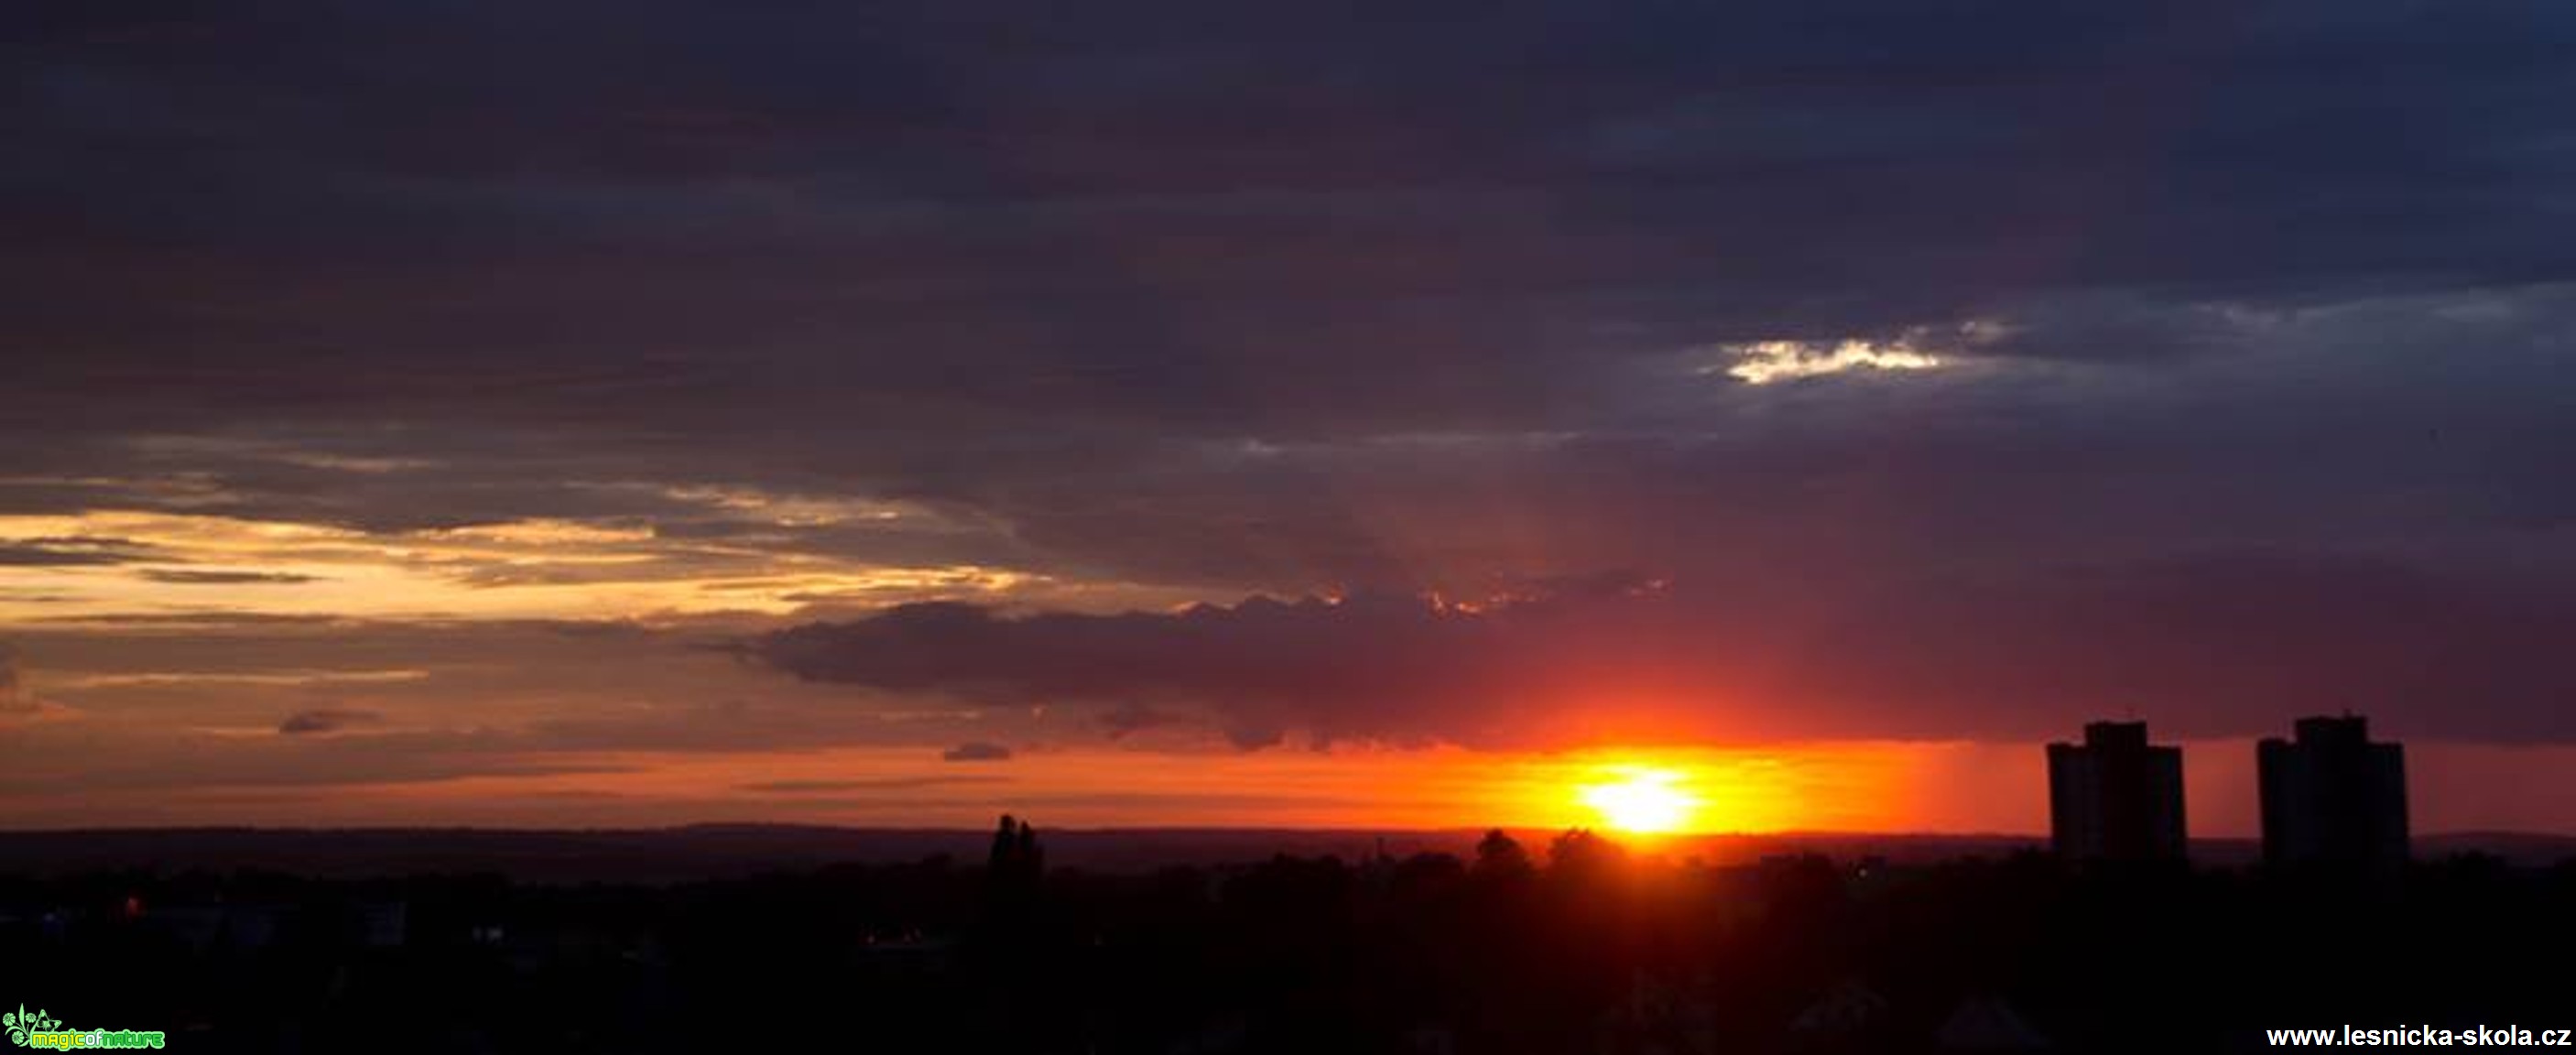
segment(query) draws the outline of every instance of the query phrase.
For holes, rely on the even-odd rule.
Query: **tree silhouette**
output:
[[[1018,854],[1018,845],[1016,836],[1017,822],[1013,815],[1003,814],[1000,818],[998,828],[993,838],[988,856],[988,870],[994,875],[999,876],[1011,870]]]
[[[1029,882],[1033,884],[1044,876],[1044,853],[1038,842],[1033,826],[1022,820],[1015,838],[1017,864]]]
[[[1600,882],[1615,873],[1625,861],[1625,851],[1617,844],[1586,829],[1574,828],[1559,835],[1550,843],[1549,872],[1552,879],[1579,884]]]
[[[997,890],[1033,891],[1043,876],[1043,853],[1033,826],[1006,813],[1001,818],[991,844],[987,865],[989,878]]]
[[[1477,844],[1473,874],[1489,878],[1502,878],[1528,875],[1535,869],[1526,851],[1517,840],[1498,828],[1490,830]]]

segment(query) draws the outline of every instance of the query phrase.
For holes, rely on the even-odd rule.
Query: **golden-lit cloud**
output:
[[[1858,371],[1927,371],[1949,366],[1948,360],[1902,341],[1879,343],[1856,339],[1827,344],[1785,340],[1762,341],[1729,347],[1734,361],[1712,369],[1750,384],[1760,385],[1780,381]]]
[[[1046,576],[972,564],[898,564],[662,535],[651,523],[528,519],[457,527],[374,531],[354,527],[177,512],[102,510],[73,515],[0,515],[0,545],[47,554],[46,562],[10,566],[0,584],[0,622],[162,612],[218,611],[250,614],[362,617],[609,618],[724,611],[784,614],[818,602],[864,607],[932,597],[1000,595],[1050,582]],[[823,509],[789,501],[783,515],[804,522],[828,515]],[[744,492],[725,500],[749,509],[758,503]]]
[[[180,686],[328,687],[379,685],[418,682],[430,677],[430,671],[415,669],[358,670],[352,669],[262,669],[242,671],[186,671],[164,670],[85,674],[54,679],[54,688],[68,691],[113,688]]]
[[[696,504],[784,527],[815,527],[855,522],[887,522],[925,515],[923,510],[905,503],[844,497],[770,493],[752,488],[707,484],[691,484],[658,488],[660,496],[676,501]]]

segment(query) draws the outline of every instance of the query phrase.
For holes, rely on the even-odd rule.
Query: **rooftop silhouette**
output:
[[[2301,718],[2294,724],[2294,739],[2266,738],[2257,745],[2264,861],[2279,868],[2389,868],[2403,863],[2410,855],[2409,815],[2402,746],[2369,740],[2366,718],[2349,715]]]
[[[2086,725],[2082,744],[2053,743],[2048,746],[2051,845],[2059,856],[2073,861],[2133,863],[2183,861],[2186,853],[2186,825],[2181,748],[2149,744],[2146,723],[2101,721]]]

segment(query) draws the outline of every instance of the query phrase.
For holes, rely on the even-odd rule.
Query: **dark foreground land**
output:
[[[2525,865],[2487,854],[2448,855],[2374,876],[2281,875],[2250,867],[2078,874],[2029,851],[1928,862],[1796,853],[1716,865],[1634,853],[1580,833],[1437,852],[1279,857],[1253,864],[1104,872],[1050,861],[1047,835],[904,863],[798,866],[764,874],[672,882],[543,881],[467,872],[323,879],[245,868],[36,869],[14,859],[0,876],[0,1004],[45,1010],[72,1028],[165,1030],[174,1052],[645,1052],[723,1050],[1087,1052],[1859,1052],[2005,1049],[2203,1051],[2261,1048],[2266,1028],[2519,1026],[2536,1032],[2576,1026],[2565,961],[2576,946],[2576,865]]]

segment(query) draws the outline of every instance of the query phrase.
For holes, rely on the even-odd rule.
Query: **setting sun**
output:
[[[1582,787],[1579,799],[1598,813],[1606,824],[1621,831],[1636,834],[1661,834],[1685,829],[1701,804],[1696,796],[1677,786],[1682,777],[1665,769],[1629,768],[1613,771],[1611,780]]]

